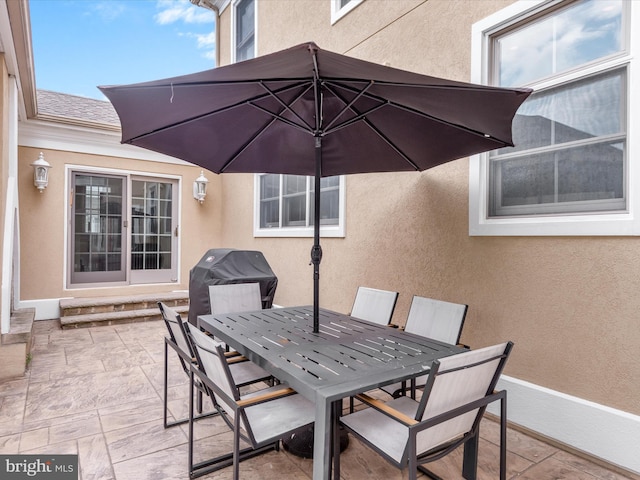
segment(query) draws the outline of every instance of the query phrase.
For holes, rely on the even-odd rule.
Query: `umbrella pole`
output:
[[[313,280],[314,278],[314,293],[313,316],[313,333],[319,333],[319,268],[322,256],[322,250],[320,244],[320,191],[321,169],[321,136],[315,136],[315,159],[316,163],[315,167],[314,188],[314,244],[311,251],[311,261],[314,267]]]

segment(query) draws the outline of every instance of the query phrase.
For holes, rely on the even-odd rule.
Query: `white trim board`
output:
[[[526,428],[624,469],[640,474],[640,416],[635,415],[549,389],[511,377],[502,375],[497,388],[507,390],[508,421]],[[498,403],[487,408],[492,414],[499,415]]]

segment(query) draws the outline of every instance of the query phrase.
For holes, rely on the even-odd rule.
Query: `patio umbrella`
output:
[[[314,331],[318,332],[320,241],[320,177],[371,172],[420,171],[469,155],[512,145],[511,124],[516,111],[532,91],[528,89],[508,89],[458,82],[395,69],[324,50],[313,43],[306,43],[288,49],[242,62],[188,75],[137,84],[99,87],[112,103],[121,121],[122,141],[184,160],[216,173],[270,173],[314,176],[314,244],[310,253],[314,268]]]

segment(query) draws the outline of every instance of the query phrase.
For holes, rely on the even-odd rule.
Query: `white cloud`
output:
[[[85,13],[85,15],[92,15],[97,14],[103,21],[110,22],[118,18],[124,13],[126,9],[125,5],[119,2],[97,2],[94,4],[86,4],[89,8]]]
[[[157,7],[159,11],[154,17],[155,21],[161,25],[172,24],[170,23],[181,22],[188,24],[199,23],[214,23],[214,13],[204,8],[191,4],[189,0],[157,0]]]

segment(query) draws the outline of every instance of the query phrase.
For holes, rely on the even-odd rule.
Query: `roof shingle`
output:
[[[85,97],[39,89],[37,92],[37,102],[38,114],[67,118],[111,125],[120,126],[119,118],[110,102]]]

